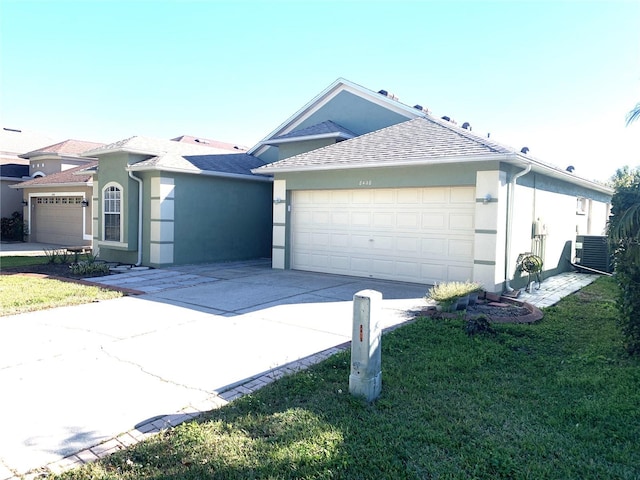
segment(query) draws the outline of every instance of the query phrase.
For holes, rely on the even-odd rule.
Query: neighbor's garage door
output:
[[[37,242],[68,246],[84,244],[82,231],[83,225],[83,208],[81,204],[82,197],[37,197],[32,200],[34,207],[32,213],[32,225],[31,232]]]
[[[292,234],[291,245],[291,265],[293,269],[433,284],[439,282],[455,280],[462,281],[472,279],[475,199],[475,187],[440,187],[436,188],[293,191],[291,215]]]

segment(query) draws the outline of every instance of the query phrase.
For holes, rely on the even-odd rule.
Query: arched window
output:
[[[103,237],[104,241],[122,242],[121,237],[122,232],[121,225],[121,204],[122,190],[120,186],[112,184],[104,188],[103,193],[103,223],[104,227],[103,232]]]

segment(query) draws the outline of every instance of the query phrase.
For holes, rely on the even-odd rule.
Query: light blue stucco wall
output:
[[[239,180],[228,178],[181,174],[175,174],[175,244],[174,248],[176,264],[183,264],[256,258],[269,258],[271,254],[272,232],[272,182]]]

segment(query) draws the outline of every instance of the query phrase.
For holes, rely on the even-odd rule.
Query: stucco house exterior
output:
[[[481,282],[489,292],[522,285],[527,280],[516,271],[518,255],[531,252],[543,258],[546,275],[569,269],[573,257],[572,246],[577,234],[604,234],[612,192],[609,188],[543,162],[519,150],[474,135],[466,122],[461,128],[444,117],[436,118],[420,105],[406,106],[386,91],[374,92],[340,78],[247,153],[269,161],[252,172],[273,176],[273,231],[272,262],[274,268],[303,270],[431,284],[456,280]]]
[[[98,166],[93,171],[92,215],[94,252],[103,260],[152,267],[240,259],[268,257],[271,251],[272,205],[271,177],[253,174],[250,170],[265,164],[258,157],[248,155],[231,144],[214,147],[190,141],[154,139],[136,136],[92,150],[84,153],[98,159]]]
[[[89,246],[92,240],[91,221],[91,211],[88,204],[92,191],[92,176],[82,170],[95,164],[95,159],[83,155],[84,151],[104,145],[100,143],[71,139],[22,154],[20,158],[28,160],[30,180],[16,184],[12,188],[22,193],[23,217],[28,227],[28,241],[65,246]]]

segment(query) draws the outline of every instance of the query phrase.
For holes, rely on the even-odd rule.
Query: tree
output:
[[[611,214],[608,225],[608,233],[609,241],[614,258],[616,280],[620,289],[617,304],[620,314],[619,320],[624,337],[625,347],[630,354],[640,355],[640,173],[638,169],[631,170],[627,167],[618,170],[612,179],[612,183],[615,190],[612,200]]]
[[[626,125],[628,126],[633,122],[640,118],[640,102],[636,104],[636,106],[627,114],[626,121]]]

